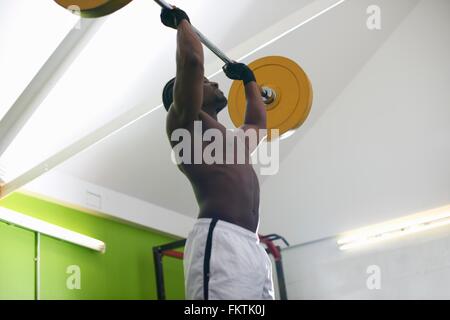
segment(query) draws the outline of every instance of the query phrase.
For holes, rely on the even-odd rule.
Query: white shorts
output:
[[[184,266],[186,299],[191,300],[274,300],[274,295],[271,261],[264,248],[260,243],[258,235],[242,227],[218,219],[198,219],[187,239],[184,254]]]

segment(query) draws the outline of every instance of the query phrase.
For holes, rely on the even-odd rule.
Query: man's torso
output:
[[[202,164],[194,164],[194,121],[182,129],[188,130],[192,139],[191,144],[191,151],[192,161],[188,164],[184,163],[179,165],[180,169],[189,180],[193,188],[200,209],[199,218],[217,218],[238,225],[255,233],[259,220],[259,181],[249,159],[249,151],[245,152],[245,164],[237,164],[237,158],[236,149],[227,150],[226,145],[232,141],[227,140],[226,128],[214,119],[202,111],[200,112],[198,121],[201,121],[203,134],[207,129],[217,129],[222,133],[224,150],[219,155],[215,154],[213,156],[223,159],[222,163],[205,164],[202,156]],[[170,140],[171,133],[178,128],[172,113],[169,111],[167,127],[167,132]],[[226,161],[226,153],[234,152],[231,157],[233,163],[229,165]],[[213,142],[202,142],[202,152]],[[178,142],[170,141],[173,148]]]

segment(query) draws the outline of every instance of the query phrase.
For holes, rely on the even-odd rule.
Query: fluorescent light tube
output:
[[[105,252],[106,246],[104,242],[70,230],[58,226],[20,213],[4,208],[0,208],[0,220],[13,225],[46,235],[58,239],[84,247],[103,253]]]
[[[410,216],[390,221],[350,232],[343,235],[337,242],[340,250],[347,250],[361,247],[387,240],[401,237],[448,225],[450,225],[450,206],[446,206]]]

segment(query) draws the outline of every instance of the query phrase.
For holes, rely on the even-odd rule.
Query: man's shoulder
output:
[[[187,122],[183,122],[181,116],[178,115],[172,104],[172,105],[167,113],[166,120],[166,132],[169,138],[171,137],[174,131],[180,129],[189,130],[193,123],[193,121]]]

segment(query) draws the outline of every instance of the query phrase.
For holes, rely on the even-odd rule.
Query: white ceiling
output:
[[[365,22],[365,11],[370,1],[350,1],[337,8],[252,56],[246,61],[267,55],[282,55],[292,58],[302,65],[312,80],[315,92],[315,101],[310,119],[300,132],[281,144],[281,162],[287,157],[312,126],[316,125],[327,108],[359,71],[398,25],[416,2],[405,0],[393,6],[382,0],[384,7],[394,9],[385,15],[386,20],[382,32],[371,33],[367,30]],[[86,152],[77,156],[62,166],[59,170],[85,180],[193,217],[197,215],[197,206],[189,182],[179,173],[170,160],[170,150],[165,133],[165,110],[160,109]],[[166,73],[155,78],[154,68],[149,68],[140,85],[148,85],[147,92],[151,93],[154,103],[159,104],[161,88],[170,75]],[[169,52],[158,63],[171,70],[174,68],[173,52]],[[215,78],[227,92],[230,82],[221,74]],[[246,26],[247,15],[243,15],[240,24]],[[265,25],[263,20],[251,19],[257,23],[261,23],[259,30]],[[222,121],[229,123],[228,116],[223,114]],[[295,11],[294,5],[289,11]]]

